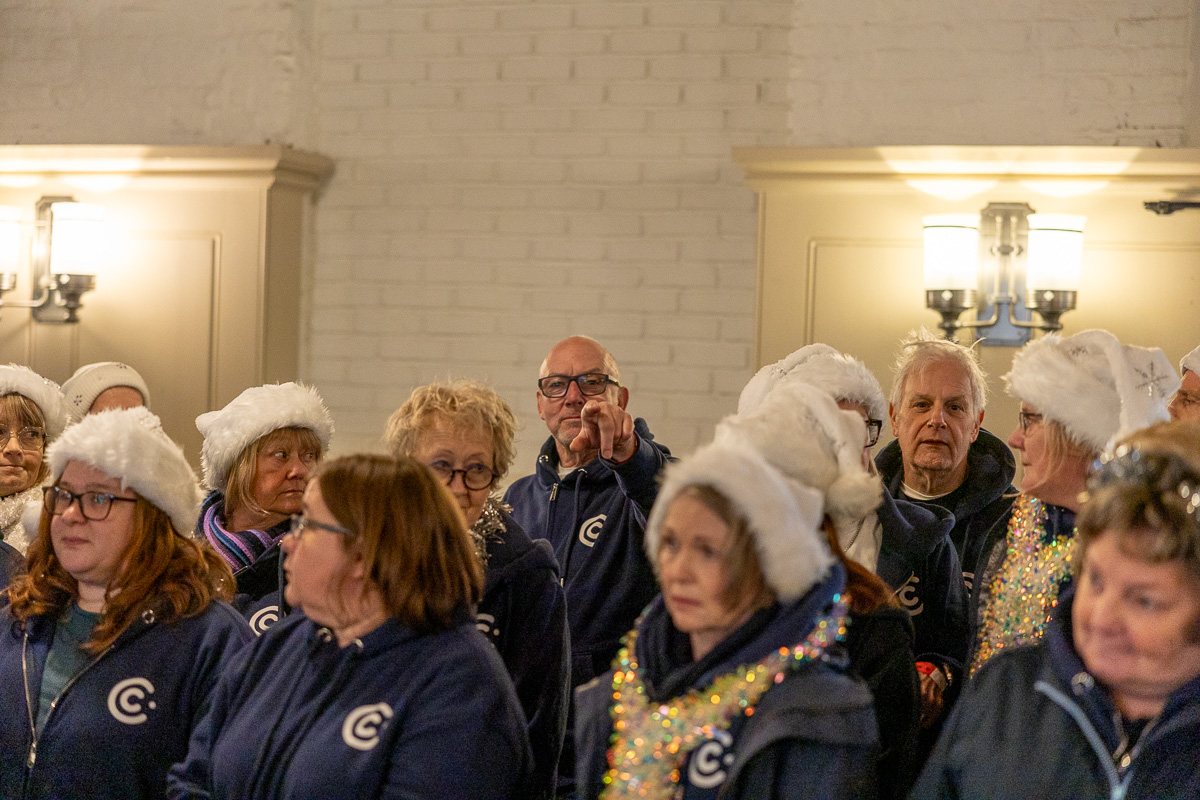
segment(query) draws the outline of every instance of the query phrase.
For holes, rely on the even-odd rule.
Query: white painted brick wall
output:
[[[547,347],[570,332],[588,332],[609,344],[621,362],[634,413],[646,416],[661,439],[682,453],[705,441],[750,374],[754,300],[755,202],[728,156],[733,145],[791,143],[832,146],[945,143],[1192,145],[1200,144],[1200,14],[1191,0],[1002,0],[996,3],[894,0],[548,0],[211,0],[157,5],[133,0],[0,0],[0,142],[242,144],[274,139],[317,150],[337,159],[337,174],[320,199],[303,375],[321,386],[338,420],[337,451],[376,447],[385,417],[419,382],[455,376],[490,378],[515,407],[523,423],[516,474],[527,471],[546,432],[534,412],[533,381]]]

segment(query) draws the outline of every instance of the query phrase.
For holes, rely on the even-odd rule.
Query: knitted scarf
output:
[[[249,566],[259,559],[287,530],[287,524],[274,526],[267,530],[250,529],[243,531],[231,532],[225,529],[221,519],[225,504],[221,499],[206,506],[202,514],[200,525],[206,539],[227,563],[234,572]]]

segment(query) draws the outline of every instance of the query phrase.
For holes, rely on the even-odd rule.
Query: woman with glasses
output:
[[[511,509],[500,500],[496,487],[510,467],[515,453],[516,419],[510,407],[493,389],[479,382],[462,380],[446,384],[432,384],[417,388],[388,421],[385,439],[393,455],[411,457],[428,466],[447,487],[465,516],[476,552],[485,570],[485,588],[477,609],[477,625],[497,648],[513,682],[529,723],[528,731],[534,757],[534,772],[530,798],[551,797],[556,784],[556,772],[565,731],[570,674],[565,601],[552,549],[546,540],[533,541],[511,516]]]
[[[1019,452],[1022,466],[1021,491],[1009,514],[990,531],[974,571],[973,622],[976,635],[971,673],[1000,651],[1039,640],[1062,591],[1069,585],[1078,552],[1075,521],[1090,465],[1115,436],[1129,434],[1156,421],[1169,419],[1166,403],[1180,383],[1162,350],[1123,345],[1108,331],[1090,330],[1066,338],[1051,334],[1031,342],[1015,355],[1010,373],[1004,376],[1009,394],[1020,401],[1019,423],[1007,443]]]
[[[454,798],[460,800],[522,798],[530,757],[522,712],[499,656],[476,629],[470,606],[480,598],[484,575],[460,513],[442,484],[426,467],[410,459],[358,454],[323,463],[304,494],[303,511],[284,543],[287,601],[303,611],[281,621],[240,654],[216,688],[209,711],[194,735],[187,760],[172,771],[168,796],[260,800],[279,798]]]
[[[1072,565],[1075,586],[1060,597],[1038,645],[1007,649],[981,668],[965,690],[912,796],[919,798],[1064,798],[1099,797],[1166,800],[1200,797],[1200,564],[1200,424],[1191,421],[1159,424],[1136,434],[1102,457],[1078,516],[1078,550]]]
[[[233,578],[224,562],[204,544],[187,537],[201,498],[196,478],[179,447],[162,432],[158,418],[143,408],[94,414],[68,429],[49,450],[49,469],[55,483],[46,489],[37,535],[29,549],[29,572],[9,587],[0,623],[0,794],[4,798],[158,798],[163,795],[168,768],[186,754],[190,734],[223,667],[252,636],[243,619],[222,600],[232,597]]]
[[[195,535],[205,538],[233,570],[238,588],[234,603],[258,635],[287,612],[280,596],[280,539],[287,531],[291,514],[297,514],[310,473],[328,448],[333,430],[332,419],[315,388],[291,382],[248,388],[222,409],[200,415],[195,422],[203,436],[202,461],[204,484],[210,491],[201,509]]]
[[[47,467],[44,461],[44,448],[62,432],[68,421],[67,407],[58,385],[46,379],[24,366],[11,364],[0,367],[0,454],[0,537],[0,576],[6,586],[9,579],[23,570],[23,559],[30,542],[20,520],[26,505],[38,506],[41,501],[41,486],[47,476]]]

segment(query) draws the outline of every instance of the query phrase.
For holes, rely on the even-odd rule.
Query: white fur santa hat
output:
[[[318,393],[313,387],[293,382],[248,388],[223,408],[197,416],[196,426],[204,438],[202,449],[203,482],[208,489],[223,491],[229,470],[241,452],[264,435],[285,427],[308,428],[319,438],[323,452],[327,451],[334,430],[332,418]]]
[[[1015,355],[1010,372],[1004,376],[1008,393],[1015,398],[1030,405],[1045,417],[1060,423],[1072,438],[1100,453],[1113,441],[1156,422],[1168,420],[1167,402],[1180,385],[1180,380],[1162,349],[1124,345],[1112,334],[1103,330],[1089,330],[1067,337],[1051,334],[1030,342]]]
[[[785,381],[772,390],[752,414],[728,416],[717,425],[715,441],[741,440],[758,450],[771,465],[793,481],[819,491],[823,496],[823,512],[832,518],[840,534],[877,508],[882,500],[883,487],[879,478],[868,473],[861,460],[866,440],[866,427],[860,413],[841,410],[828,392],[805,383]]]
[[[651,562],[655,564],[663,524],[669,507],[679,493],[689,486],[709,486],[728,499],[735,510],[747,522],[765,579],[781,601],[788,602],[798,599],[827,575],[834,560],[821,529],[823,517],[821,492],[790,481],[765,461],[760,454],[746,444],[738,441],[713,442],[695,451],[691,456],[667,467],[665,479],[647,523],[645,546]]]
[[[119,362],[99,362],[82,366],[62,384],[62,392],[68,404],[68,410],[76,421],[86,415],[98,396],[108,389],[116,387],[128,387],[138,392],[142,398],[143,405],[149,406],[150,396],[148,388],[143,378],[134,368]]]
[[[1189,370],[1196,374],[1200,375],[1200,347],[1197,347],[1181,359],[1180,368],[1181,373]]]
[[[757,409],[770,391],[782,382],[796,380],[816,386],[833,395],[835,399],[844,399],[867,406],[869,418],[882,420],[886,418],[887,404],[879,382],[862,361],[840,352],[826,344],[816,343],[800,348],[776,363],[765,366],[756,373],[743,389],[739,398],[737,414],[744,415]]]
[[[0,396],[13,393],[22,395],[35,403],[40,409],[45,420],[47,442],[54,440],[62,433],[68,421],[68,411],[59,385],[41,376],[26,366],[11,364],[0,366]]]
[[[85,463],[120,481],[123,488],[133,490],[167,514],[177,532],[184,536],[194,528],[199,512],[202,496],[195,474],[179,446],[162,430],[160,419],[143,406],[130,409],[115,409],[92,414],[68,428],[49,449],[48,458],[54,482],[60,479],[68,462],[77,461]]]

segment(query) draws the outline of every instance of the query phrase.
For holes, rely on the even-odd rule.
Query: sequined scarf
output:
[[[804,663],[820,657],[829,645],[845,635],[846,603],[838,601],[827,616],[821,617],[804,641],[792,648],[782,647],[757,663],[744,665],[716,679],[709,687],[693,690],[667,703],[653,704],[646,697],[643,672],[636,659],[636,629],[629,633],[616,659],[613,683],[613,732],[601,799],[620,800],[627,798],[651,798],[679,800],[684,795],[679,772],[693,748],[719,730],[726,730],[737,715],[752,716],[760,696]]]
[[[495,496],[489,496],[484,504],[479,518],[470,530],[472,541],[477,554],[486,567],[488,559],[487,545],[490,540],[499,539],[506,530],[502,512],[510,513],[513,509]]]
[[[1071,565],[1077,551],[1077,527],[1067,533],[1048,537],[1046,529],[1047,512],[1043,503],[1023,493],[1014,504],[1007,531],[1005,558],[991,581],[981,614],[979,644],[970,674],[1003,649],[1039,642],[1057,604],[1059,593],[1071,579]]]

